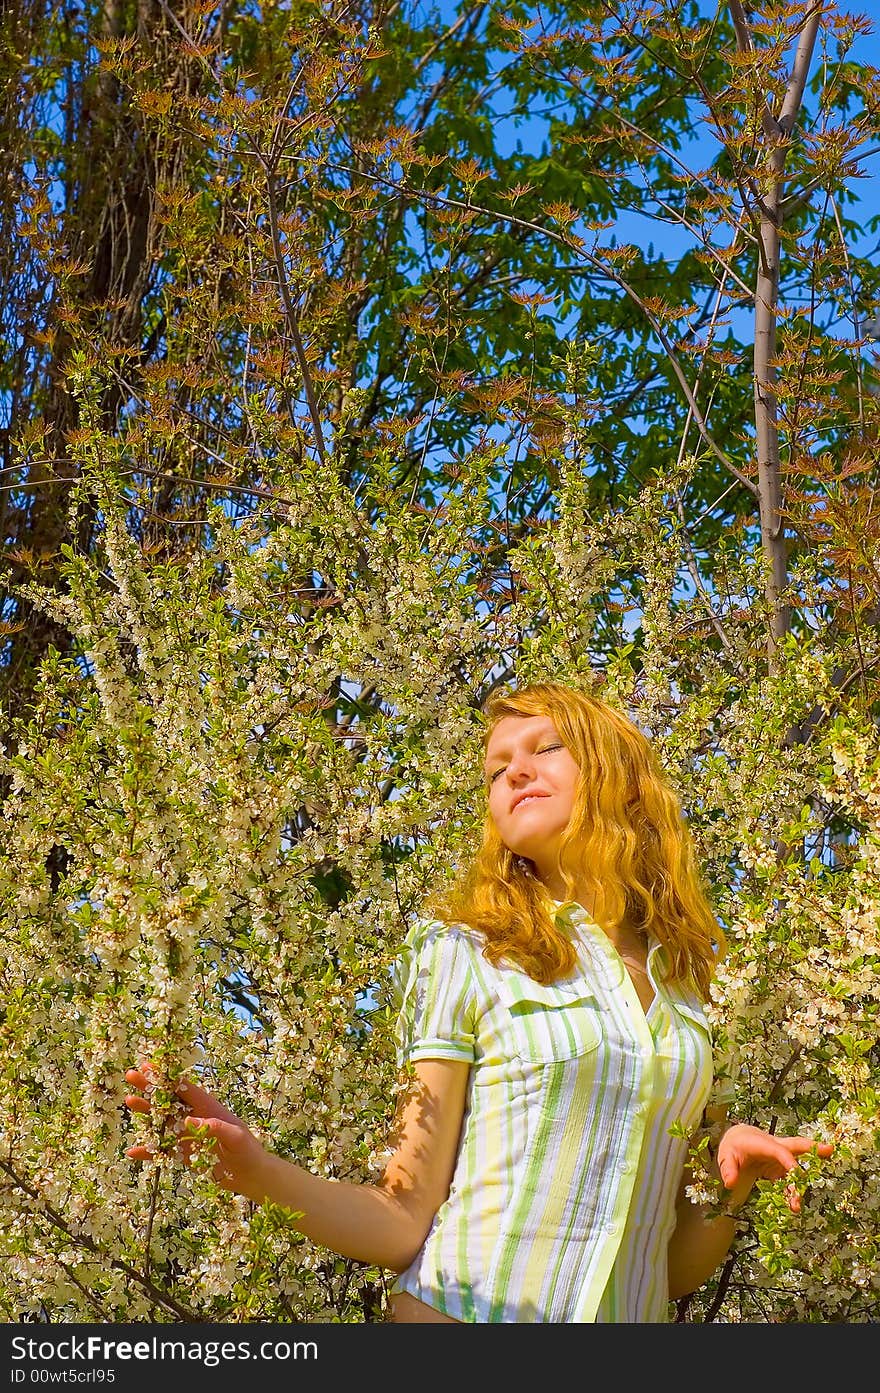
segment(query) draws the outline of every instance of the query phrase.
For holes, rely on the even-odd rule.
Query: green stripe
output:
[[[683,1144],[666,1133],[671,1119],[702,1100],[707,1087],[693,1070],[700,1057],[699,1028],[671,1013],[668,989],[660,982],[649,1022],[611,942],[582,912],[572,912],[572,919],[593,956],[580,959],[597,1009],[543,987],[533,1014],[525,1007],[511,1018],[498,993],[503,980],[520,992],[524,975],[488,964],[471,934],[443,926],[425,925],[413,938],[413,954],[402,984],[408,988],[399,1028],[415,1051],[435,1049],[475,1060],[469,1095],[472,1105],[456,1172],[456,1188],[420,1258],[395,1286],[466,1322],[517,1319],[517,1302],[537,1302],[537,1309],[521,1308],[522,1321],[664,1320],[668,1311],[661,1276],[666,1264],[659,1240],[671,1221],[675,1189],[660,1156],[680,1158]],[[529,1050],[543,1058],[555,1030],[572,1055],[568,1061],[528,1063]],[[622,1103],[631,1094],[652,1107],[642,1157],[643,1128]],[[606,1033],[596,1048],[584,1052],[585,1011]],[[593,1242],[578,1243],[575,1230],[610,1222],[621,1225],[616,1235],[598,1231]],[[498,1066],[510,1039],[512,1019],[526,1057]],[[648,1253],[635,1251],[629,1215],[642,1217]],[[485,1178],[498,1186],[499,1213],[487,1214]],[[628,1177],[619,1173],[622,1161],[634,1164]],[[608,1171],[597,1155],[608,1150]],[[661,1204],[667,1218],[651,1216]],[[655,1053],[660,1046],[669,1050],[669,1059]]]

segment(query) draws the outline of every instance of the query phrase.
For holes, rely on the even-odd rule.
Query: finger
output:
[[[779,1151],[767,1155],[762,1162],[758,1173],[761,1179],[773,1181],[785,1179],[793,1170],[797,1169],[798,1161],[785,1151]]]
[[[125,1105],[133,1112],[144,1114],[149,1114],[151,1111],[151,1106],[148,1100],[137,1095],[127,1095],[124,1100]]]
[[[126,1081],[135,1087],[141,1088],[149,1093],[156,1086],[157,1072],[150,1061],[140,1061],[137,1067],[126,1071],[124,1075]],[[174,1087],[176,1094],[181,1097],[186,1094],[188,1081],[180,1080]]]
[[[228,1154],[231,1147],[233,1154],[240,1139],[240,1124],[237,1119],[232,1127],[225,1119],[214,1117],[188,1117],[183,1120],[183,1130],[188,1136],[188,1142],[193,1148],[222,1149]]]
[[[731,1189],[736,1183],[739,1177],[740,1169],[738,1163],[730,1157],[725,1157],[719,1160],[719,1172],[722,1180],[726,1188]]]
[[[218,1119],[212,1118],[204,1118],[191,1115],[183,1119],[183,1130],[189,1134],[200,1133],[201,1137],[197,1138],[191,1135],[188,1139],[191,1145],[195,1140],[209,1141],[218,1139]]]
[[[811,1139],[798,1137],[780,1139],[792,1155],[799,1156],[811,1151],[815,1147],[815,1142]]]
[[[182,1079],[175,1085],[175,1092],[179,1100],[184,1103],[188,1110],[200,1116],[205,1120],[211,1118],[232,1124],[238,1128],[242,1125],[239,1117],[221,1104],[213,1095],[189,1079]],[[143,1090],[148,1099],[155,1085],[155,1075],[149,1061],[140,1061],[138,1068],[126,1071],[124,1077],[129,1084]],[[131,1095],[124,1100],[133,1111],[144,1112],[149,1110],[149,1104],[145,1107],[134,1101],[136,1095]]]
[[[224,1125],[216,1119],[187,1117],[184,1122],[184,1131],[191,1135],[181,1140],[180,1147],[186,1154],[187,1165],[191,1166],[201,1158],[216,1158],[212,1173],[216,1180],[225,1163],[217,1154],[222,1141],[216,1127]]]
[[[785,1188],[785,1197],[791,1212],[796,1214],[800,1212],[801,1208],[801,1198],[796,1186],[790,1185]]]
[[[238,1127],[242,1125],[239,1117],[221,1104],[216,1097],[190,1080],[183,1080],[178,1087],[178,1094],[191,1110],[205,1120],[211,1119],[232,1124]]]
[[[148,1066],[139,1067],[126,1070],[123,1077],[129,1084],[142,1090],[149,1096],[154,1090],[156,1086],[156,1073]]]
[[[126,1149],[124,1154],[130,1159],[137,1161],[145,1161],[155,1159],[158,1154],[158,1150],[154,1145],[143,1144]],[[192,1163],[191,1149],[181,1144],[176,1149],[174,1154],[185,1166],[190,1167]]]
[[[833,1144],[824,1142],[818,1142],[814,1139],[797,1136],[778,1138],[776,1139],[794,1155],[803,1155],[809,1152],[814,1152],[823,1157],[829,1157],[833,1151]]]
[[[151,1159],[155,1154],[155,1149],[145,1145],[130,1147],[126,1150],[125,1155],[131,1159],[141,1161]]]

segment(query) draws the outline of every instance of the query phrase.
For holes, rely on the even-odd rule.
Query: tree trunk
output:
[[[762,542],[766,564],[766,595],[770,612],[768,639],[768,671],[776,672],[778,645],[791,626],[791,608],[783,599],[787,584],[788,558],[785,531],[776,388],[776,334],[785,164],[808,75],[821,15],[821,5],[813,0],[806,7],[791,73],[778,118],[766,104],[762,113],[765,142],[769,149],[770,188],[762,197],[753,184],[759,227],[758,262],[755,291],[754,392],[759,505]],[[748,54],[754,49],[746,15],[739,0],[731,0],[730,8],[740,50]]]

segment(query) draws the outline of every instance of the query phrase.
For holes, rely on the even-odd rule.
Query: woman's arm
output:
[[[749,1124],[733,1124],[722,1135],[714,1165],[715,1176],[721,1180],[727,1192],[723,1202],[725,1210],[734,1213],[745,1203],[758,1179],[776,1180],[785,1177],[796,1167],[799,1157],[812,1150],[822,1157],[831,1156],[833,1145],[802,1137],[777,1137]],[[677,1200],[677,1223],[668,1248],[669,1295],[672,1301],[691,1293],[706,1281],[721,1263],[729,1250],[736,1230],[736,1219],[727,1213],[719,1215],[711,1206],[697,1206],[687,1197],[686,1189],[692,1182],[691,1172],[686,1167]],[[786,1198],[793,1213],[800,1212],[800,1197],[795,1185],[786,1187]]]
[[[215,1097],[188,1080],[179,1082],[176,1092],[189,1111],[178,1148],[184,1163],[190,1163],[194,1152],[209,1144],[214,1155],[213,1178],[220,1185],[261,1204],[267,1200],[301,1214],[296,1227],[316,1243],[344,1256],[402,1272],[419,1252],[438,1208],[447,1197],[452,1178],[465,1105],[469,1065],[462,1061],[426,1060],[414,1064],[415,1078],[399,1111],[393,1149],[380,1180],[374,1184],[341,1182],[318,1176],[266,1149],[240,1119],[223,1107]],[[150,1065],[145,1063],[125,1075],[127,1082],[147,1095],[132,1094],[124,1100],[132,1112],[149,1113]],[[134,1160],[146,1160],[152,1153],[146,1146],[133,1146],[125,1153]]]

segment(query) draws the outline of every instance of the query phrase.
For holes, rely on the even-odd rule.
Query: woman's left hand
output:
[[[788,1136],[778,1137],[749,1124],[734,1124],[724,1132],[718,1147],[717,1162],[722,1182],[728,1190],[742,1190],[736,1199],[742,1203],[757,1179],[778,1180],[788,1175],[796,1168],[800,1157],[810,1152],[827,1159],[833,1152],[833,1144],[801,1136]],[[786,1201],[793,1213],[800,1213],[801,1201],[797,1187],[792,1184],[785,1188]]]

